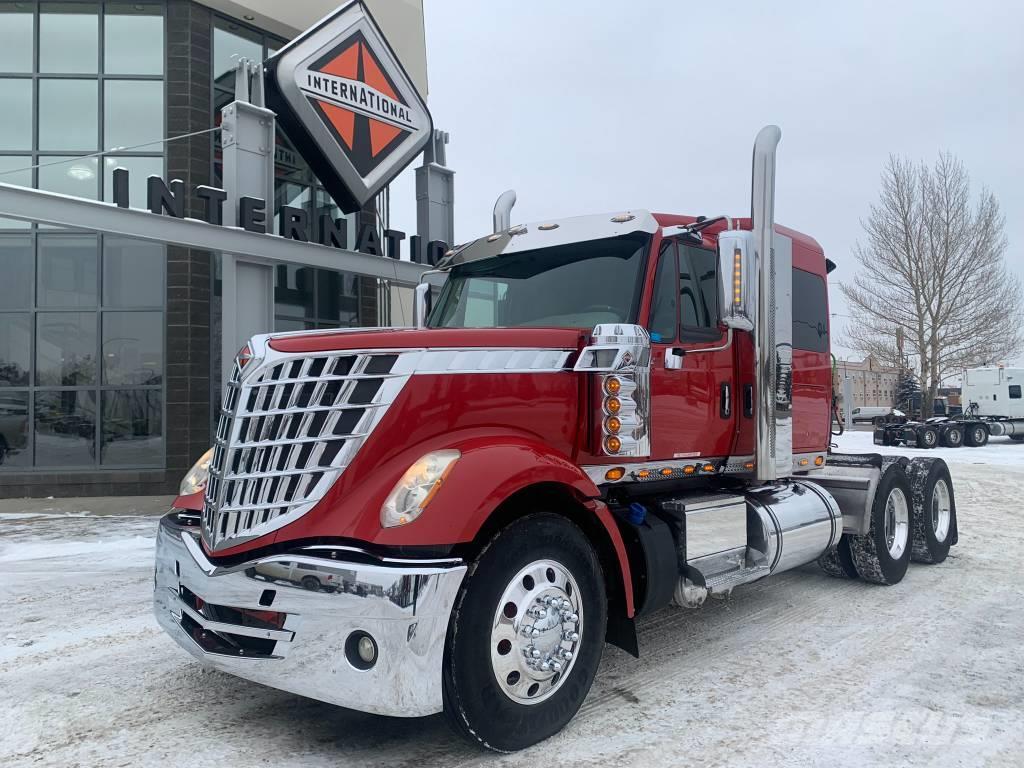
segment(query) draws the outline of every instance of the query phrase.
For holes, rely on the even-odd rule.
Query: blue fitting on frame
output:
[[[629,518],[629,522],[635,525],[639,525],[644,523],[646,518],[647,512],[646,508],[642,503],[634,502],[629,506],[630,513]]]

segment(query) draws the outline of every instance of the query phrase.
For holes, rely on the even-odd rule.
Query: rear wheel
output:
[[[537,514],[516,521],[500,532],[472,566],[455,605],[449,629],[443,672],[444,710],[449,723],[464,737],[496,751],[512,751],[526,748],[560,731],[575,715],[590,689],[600,661],[604,643],[607,609],[603,576],[593,548],[578,527],[564,518],[550,514]]]
[[[969,446],[974,447],[980,447],[986,445],[989,439],[989,433],[987,427],[981,423],[971,424],[965,431],[964,436],[964,443]]]
[[[912,559],[916,562],[933,564],[945,561],[956,534],[956,515],[952,481],[944,460],[919,458],[912,461],[907,468],[907,474],[911,484],[913,497],[913,530]]]
[[[964,441],[964,433],[963,428],[959,425],[953,425],[944,429],[942,433],[942,444],[947,447],[956,448],[961,447]]]
[[[874,425],[877,427],[883,427],[886,423],[885,417],[879,416],[874,418]]]
[[[921,426],[916,430],[917,438],[917,446],[921,448],[930,449],[935,448],[939,443],[939,431],[933,426]]]
[[[830,576],[837,578],[856,579],[859,575],[855,566],[850,548],[849,536],[844,534],[838,545],[819,558],[817,562],[824,572]]]
[[[849,536],[849,547],[857,573],[866,581],[886,585],[896,584],[904,577],[910,560],[911,550],[911,517],[912,497],[911,486],[901,465],[893,463],[885,471],[878,486],[872,505],[869,532],[864,536]]]

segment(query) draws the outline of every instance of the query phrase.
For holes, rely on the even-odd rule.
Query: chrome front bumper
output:
[[[161,518],[156,545],[154,612],[159,623],[177,643],[207,666],[272,687],[349,708],[384,715],[409,717],[433,714],[442,710],[442,663],[449,616],[467,568],[459,560],[407,561],[374,558],[346,548],[305,548],[306,554],[272,555],[229,567],[219,567],[207,560],[198,540],[198,525],[183,525],[192,518],[171,513]],[[361,669],[349,661],[354,643],[346,645],[353,633],[369,633],[377,647],[377,659],[370,669]]]

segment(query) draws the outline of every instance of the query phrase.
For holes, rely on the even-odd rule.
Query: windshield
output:
[[[636,233],[619,237],[567,244],[529,251],[515,252],[458,265],[452,269],[430,319],[430,327],[572,327],[591,328],[600,323],[631,322],[637,313],[648,235]]]

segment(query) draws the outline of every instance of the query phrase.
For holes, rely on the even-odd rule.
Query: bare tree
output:
[[[869,218],[862,222],[867,242],[858,242],[853,251],[860,267],[852,279],[843,283],[842,290],[851,307],[853,320],[849,332],[849,345],[901,370],[916,369],[923,389],[923,413],[929,416],[940,381],[961,369],[995,362],[1019,351],[1024,344],[1020,319],[1024,313],[1021,284],[1008,270],[1003,256],[1007,246],[998,200],[985,188],[972,204],[969,176],[960,161],[949,154],[941,155],[933,167],[892,156],[883,171],[880,200],[871,206]]]

